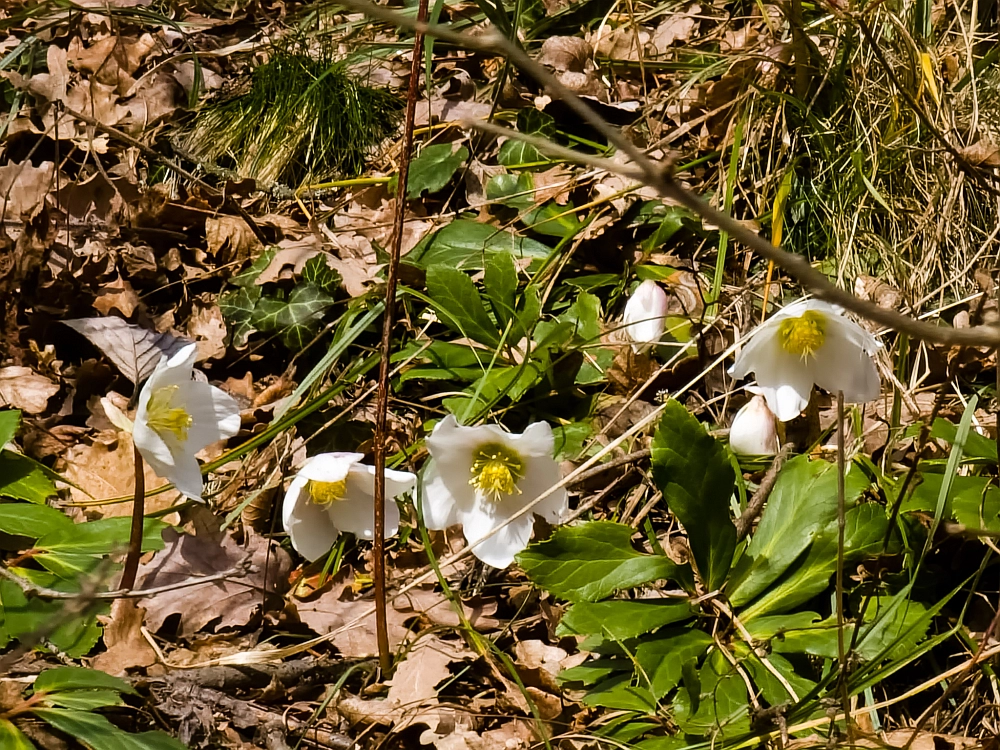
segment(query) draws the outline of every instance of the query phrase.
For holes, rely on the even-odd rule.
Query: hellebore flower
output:
[[[623,316],[624,330],[629,339],[633,342],[632,349],[637,353],[660,341],[664,333],[668,301],[667,295],[654,280],[647,280],[640,283],[626,304]]]
[[[775,455],[779,448],[779,439],[776,431],[775,416],[767,404],[764,396],[758,394],[738,411],[731,425],[729,436],[730,447],[736,455]]]
[[[239,407],[233,398],[217,387],[192,379],[197,345],[190,344],[169,357],[163,357],[141,390],[132,433],[134,444],[142,456],[158,475],[170,481],[181,494],[193,500],[202,501],[203,478],[195,453],[216,441],[230,438],[238,432],[240,425]]]
[[[753,372],[769,407],[780,421],[788,421],[798,416],[807,405],[814,384],[832,393],[843,392],[846,401],[860,403],[876,399],[880,391],[880,380],[872,356],[881,346],[870,333],[843,315],[839,308],[820,300],[800,300],[784,308],[757,328],[729,371],[734,378],[740,379]]]
[[[341,533],[350,532],[363,539],[374,539],[374,493],[375,467],[361,464],[364,453],[321,453],[308,459],[293,480],[285,496],[282,511],[283,527],[289,534],[293,547],[308,560],[313,561],[327,553]],[[385,538],[397,534],[400,517],[394,498],[414,488],[417,477],[412,473],[385,469]]]
[[[421,502],[426,526],[430,529],[443,529],[459,523],[475,557],[494,567],[503,569],[512,563],[515,555],[527,546],[533,527],[533,515],[526,514],[501,527],[507,520],[560,480],[560,470],[554,458],[554,439],[550,425],[543,422],[533,423],[521,434],[508,434],[496,425],[462,426],[450,415],[437,424],[426,442],[432,460],[425,472]],[[532,510],[551,523],[558,523],[567,507],[567,493],[560,487]],[[500,530],[486,538],[494,529]]]

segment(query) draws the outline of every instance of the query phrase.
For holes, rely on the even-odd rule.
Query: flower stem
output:
[[[135,474],[133,504],[128,551],[119,588],[125,590],[134,588],[139,562],[141,554],[144,520],[144,502],[145,496],[144,463],[138,448],[133,445]]]
[[[844,395],[842,391],[837,392],[837,432],[838,436],[837,449],[838,485],[838,535],[836,581],[836,610],[838,629],[838,658],[839,668],[838,683],[841,694],[842,708],[847,726],[848,741],[852,736],[852,724],[847,683],[847,654],[845,646],[844,584],[844,558],[846,515],[846,448]]]
[[[392,668],[387,631],[385,577],[385,496],[386,428],[389,392],[389,379],[392,331],[395,323],[396,293],[406,207],[408,174],[412,150],[415,112],[424,34],[418,30],[414,37],[409,84],[407,95],[402,146],[399,162],[396,202],[386,281],[384,313],[375,420],[374,451],[375,480],[374,485],[374,534],[373,571],[376,605],[376,635],[378,644],[380,665],[384,678]],[[428,10],[428,0],[419,0],[418,22],[425,22]]]

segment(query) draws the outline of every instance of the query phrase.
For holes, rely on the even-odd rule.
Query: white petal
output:
[[[876,399],[880,393],[880,379],[874,362],[854,337],[854,333],[839,326],[832,326],[828,328],[826,340],[821,350],[817,352],[815,372],[815,383],[832,394],[843,391],[845,400],[854,403],[862,403]]]
[[[175,463],[169,472],[163,475],[168,480],[173,483],[178,492],[193,500],[202,501],[203,479],[199,463],[192,454],[183,453],[175,456]]]
[[[652,280],[647,280],[639,284],[626,304],[623,314],[623,330],[627,337],[634,342],[633,350],[642,351],[647,345],[659,342],[664,334],[666,313],[668,306],[668,298],[659,284]]]
[[[512,563],[516,554],[526,548],[531,536],[533,525],[533,515],[528,514],[509,523],[487,539],[484,538],[508,518],[497,508],[491,508],[477,503],[474,507],[460,515],[464,535],[475,556],[487,564],[497,568],[506,568]],[[496,513],[488,512],[495,509]]]
[[[101,404],[110,422],[120,430],[125,432],[132,433],[134,425],[131,419],[106,396],[100,399]]]
[[[192,419],[184,446],[185,450],[193,454],[210,444],[232,437],[240,430],[240,416],[238,404],[231,396],[220,389],[207,383],[190,381],[178,389],[175,404],[185,409]]]
[[[298,505],[303,502],[308,502],[308,495],[305,491],[309,480],[300,474],[296,475],[285,494],[282,506],[282,521],[284,530],[288,532],[293,521],[297,513]]]
[[[544,457],[527,457],[525,477],[518,484],[521,494],[512,496],[501,503],[501,512],[511,515],[515,512],[540,496],[560,481],[561,475],[558,464],[549,455]],[[565,488],[559,488],[533,508],[532,511],[546,519],[550,523],[559,524],[568,507],[568,496]]]
[[[778,335],[779,322],[772,318],[757,328],[739,353],[734,363],[729,370],[729,374],[736,379],[742,379],[752,372],[757,372],[758,368],[768,365],[772,360],[776,353],[781,351]]]
[[[197,350],[196,344],[190,344],[180,349],[170,357],[163,357],[147,381],[147,385],[153,390],[172,385],[183,385],[191,381]]]
[[[299,474],[307,479],[319,482],[338,482],[346,479],[352,467],[364,458],[364,454],[356,453],[333,452],[318,454],[308,459],[299,470]]]
[[[536,422],[529,425],[521,435],[509,434],[503,436],[503,442],[524,457],[538,457],[553,458],[555,447],[554,437],[551,426],[546,422]]]
[[[392,499],[412,490],[416,484],[416,475],[410,472],[385,469],[385,495],[387,499]],[[352,483],[357,482],[359,487],[364,488],[370,497],[374,497],[374,489],[375,467],[371,465],[354,465],[351,470],[349,477]]]
[[[293,503],[293,511],[286,527],[293,547],[309,561],[313,561],[325,555],[333,545],[340,533],[325,508],[303,498],[298,502]]]
[[[374,499],[368,482],[369,476],[353,471],[348,477],[346,494],[342,500],[331,503],[326,509],[333,523],[340,531],[353,533],[360,538],[370,540],[374,539]],[[385,539],[393,536],[398,532],[399,522],[399,509],[390,495],[385,502]]]
[[[778,449],[778,439],[775,427],[775,416],[768,407],[765,398],[756,394],[753,399],[740,409],[733,421],[730,431],[729,442],[731,450],[738,455],[774,455]]]
[[[812,389],[812,380],[800,372],[792,382],[784,383],[776,387],[761,386],[761,390],[769,408],[779,421],[786,422],[798,417],[808,404]]]
[[[133,427],[133,440],[136,447],[145,460],[150,464],[159,476],[166,477],[175,463],[174,453],[159,435],[149,427],[145,420],[141,421],[137,419]]]
[[[424,521],[427,529],[442,530],[459,523],[459,506],[470,507],[475,501],[475,494],[467,479],[463,485],[460,481],[446,482],[440,471],[436,460],[431,460],[424,469],[421,492],[419,494]]]

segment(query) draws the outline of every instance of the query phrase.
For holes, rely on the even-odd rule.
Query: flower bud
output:
[[[645,280],[638,286],[628,301],[623,314],[624,331],[633,344],[633,350],[637,353],[660,341],[664,333],[668,299],[662,288],[654,280]]]
[[[779,448],[779,441],[776,431],[775,415],[769,408],[763,395],[755,395],[752,400],[739,410],[734,419],[730,430],[729,441],[731,450],[738,455],[775,455]]]

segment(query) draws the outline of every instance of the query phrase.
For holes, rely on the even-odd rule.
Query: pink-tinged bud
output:
[[[660,341],[664,333],[668,301],[667,295],[654,280],[645,280],[638,286],[626,304],[623,317],[624,331],[633,344],[633,350],[639,352]]]
[[[751,401],[740,409],[733,421],[730,431],[729,440],[731,450],[738,455],[775,455],[779,448],[779,441],[776,430],[775,416],[768,406],[765,398],[761,395],[755,395]]]

